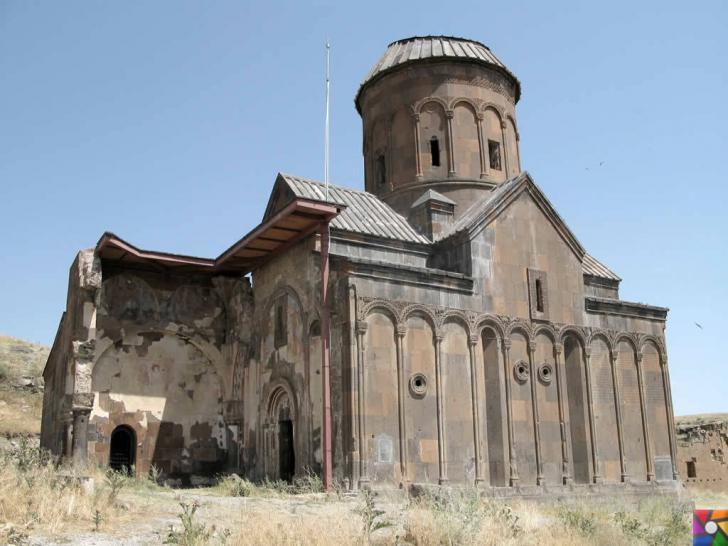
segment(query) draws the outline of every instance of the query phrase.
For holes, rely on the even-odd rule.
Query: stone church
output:
[[[147,473],[152,466],[181,480],[233,471],[252,479],[292,479],[312,471],[352,488],[446,484],[476,486],[500,495],[605,490],[675,490],[679,482],[671,394],[664,335],[667,308],[620,300],[620,277],[587,252],[521,163],[515,107],[522,95],[519,80],[486,46],[470,39],[429,35],[392,42],[361,84],[354,102],[363,122],[364,191],[279,173],[260,224],[216,258],[208,259],[141,249],[111,233],[104,233],[94,248],[80,252],[71,266],[67,302],[45,370],[42,446],[61,457]]]

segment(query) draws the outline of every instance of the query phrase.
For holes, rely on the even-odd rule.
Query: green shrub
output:
[[[224,495],[235,497],[250,497],[256,495],[258,489],[256,485],[246,479],[234,474],[218,477],[217,486]]]
[[[323,483],[319,475],[315,473],[307,467],[303,476],[295,479],[293,485],[294,492],[301,494],[310,493],[319,493],[323,492]]]
[[[595,534],[596,528],[595,515],[592,513],[587,513],[573,508],[563,507],[558,512],[559,519],[560,519],[569,527],[575,530],[585,537],[590,537]]]

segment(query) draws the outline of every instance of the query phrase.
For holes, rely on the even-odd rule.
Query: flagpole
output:
[[[330,113],[330,45],[327,39],[326,46],[326,70],[325,87],[326,91],[325,104],[325,123],[324,146],[324,171],[325,193],[325,200],[328,201],[329,195],[329,157]]]

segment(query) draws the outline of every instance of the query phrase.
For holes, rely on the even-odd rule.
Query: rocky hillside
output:
[[[0,335],[0,436],[34,435],[39,433],[43,391],[42,373],[50,348],[45,346],[6,336]]]

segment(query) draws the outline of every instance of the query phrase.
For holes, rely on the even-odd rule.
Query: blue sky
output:
[[[522,161],[587,249],[623,277],[621,298],[670,307],[667,336],[676,414],[728,410],[728,364],[720,341],[728,328],[728,266],[725,162],[728,145],[728,3],[723,1],[677,2],[357,2],[298,2],[164,1],[134,2],[0,0],[0,234],[0,332],[51,344],[65,301],[68,268],[79,248],[92,247],[106,229],[143,248],[214,257],[259,222],[277,171],[318,178],[322,177],[323,93],[323,44],[328,36],[332,43],[332,182],[362,188],[361,124],[352,102],[360,81],[390,41],[415,34],[451,34],[486,42],[522,81],[523,95],[517,108]]]

